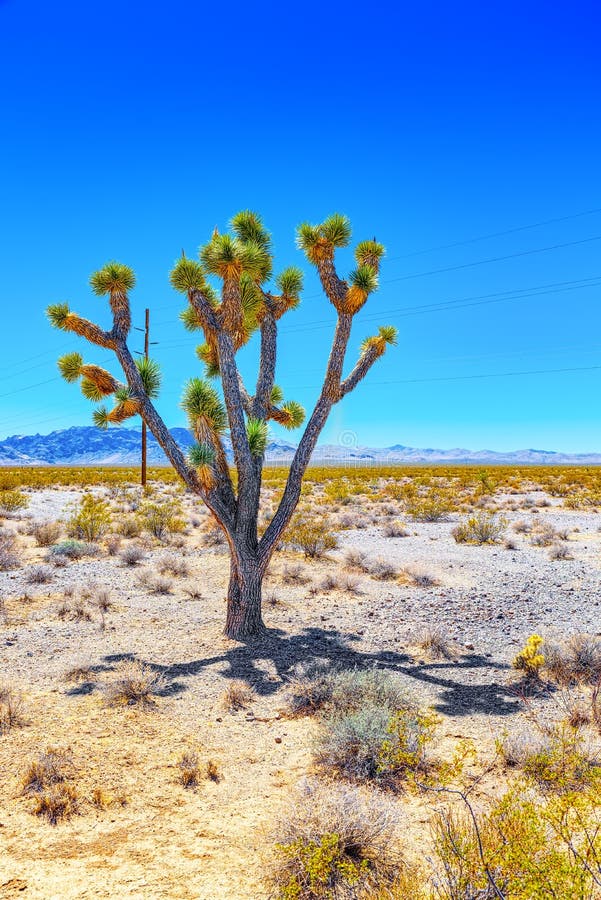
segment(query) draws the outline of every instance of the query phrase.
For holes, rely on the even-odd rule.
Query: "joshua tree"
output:
[[[372,239],[359,243],[355,250],[356,267],[344,281],[337,274],[334,259],[336,249],[349,244],[351,231],[348,219],[335,214],[319,225],[302,224],[297,231],[297,243],[317,270],[325,294],[338,314],[321,392],[294,455],[279,506],[261,537],[257,529],[263,465],[270,419],[289,429],[301,427],[306,413],[297,401],[284,402],[282,391],[275,382],[278,319],[298,305],[303,280],[302,271],[292,266],[275,278],[276,291],[267,288],[272,276],[271,240],[258,215],[245,210],[233,217],[230,233],[220,234],[216,229],[209,242],[200,249],[200,263],[182,255],[169,274],[172,287],[187,296],[188,306],[180,315],[186,329],[203,331],[205,342],[196,351],[206,370],[205,378],[192,378],[185,386],[182,403],[196,442],[186,458],[152,404],[160,386],[160,369],[154,360],[134,359],[127,343],[131,323],[128,296],[136,281],[131,268],[112,261],[91,276],[90,283],[95,295],[108,295],[113,321],[109,332],[70,311],[67,303],[49,306],[48,317],[55,327],[80,335],[93,344],[114,351],[126,379],[123,384],[99,366],[85,364],[79,353],[70,353],[58,360],[60,371],[67,381],[81,380],[82,393],[97,403],[112,394],[115,403],[110,411],[101,406],[94,413],[95,424],[101,428],[141,415],[189,491],[200,496],[224,531],[230,550],[230,575],[225,633],[232,638],[246,639],[262,633],[261,584],[272,555],[297,506],[304,474],[332,406],[353,390],[396,337],[396,329],[386,326],[364,341],[357,363],[345,378],[343,367],[354,315],[363,307],[370,293],[376,289],[383,246]],[[258,377],[253,395],[246,389],[237,366],[236,353],[257,330],[260,334]],[[237,478],[233,482],[222,440],[229,430]],[[220,281],[219,294],[208,281],[210,275]],[[214,378],[221,381],[223,399],[214,385]]]

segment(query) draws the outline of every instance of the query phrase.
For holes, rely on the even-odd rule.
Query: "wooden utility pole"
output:
[[[143,419],[142,424],[141,458],[141,485],[146,487],[147,479],[147,428],[146,423]],[[149,350],[149,309],[146,307],[145,314],[145,326],[144,330],[145,334],[144,347],[144,357],[148,360]]]

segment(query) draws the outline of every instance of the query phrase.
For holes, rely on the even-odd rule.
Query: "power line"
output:
[[[387,257],[387,262],[395,261],[442,250],[451,249],[485,240],[506,236],[526,230],[551,224],[554,224],[594,214],[601,212],[601,207],[597,207],[592,209],[564,216],[549,219],[516,227],[501,231],[478,236],[463,240],[413,251],[408,253],[391,257]]]

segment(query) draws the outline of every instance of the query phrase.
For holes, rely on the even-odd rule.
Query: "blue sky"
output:
[[[198,371],[194,345],[177,318],[183,299],[169,288],[167,272],[183,247],[190,255],[239,208],[257,209],[274,235],[277,268],[299,263],[308,272],[302,307],[282,320],[278,378],[287,396],[309,407],[319,390],[334,314],[294,241],[294,226],[339,211],[351,217],[356,241],[374,235],[388,247],[379,290],[356,319],[348,364],[353,362],[361,339],[385,323],[399,326],[399,344],[333,413],[322,440],[365,444],[508,449],[531,447],[578,451],[601,450],[601,129],[599,48],[601,13],[596,2],[448,2],[345,4],[202,4],[174,0],[167,6],[109,0],[93,3],[0,0],[0,181],[1,235],[0,435],[45,432],[91,421],[91,406],[57,377],[56,357],[84,342],[49,328],[43,313],[49,303],[67,300],[76,311],[107,325],[106,308],[87,288],[89,273],[111,258],[127,262],[139,276],[132,302],[136,323],[142,325],[144,306],[150,306],[154,355],[164,365],[165,381],[159,407],[169,425],[185,424],[178,404],[182,383]],[[254,345],[241,354],[242,368],[251,382]],[[90,348],[85,359],[110,365],[106,352]],[[342,274],[351,267],[351,252],[339,256]]]

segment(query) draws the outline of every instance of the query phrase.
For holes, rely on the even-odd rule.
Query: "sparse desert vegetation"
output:
[[[108,874],[96,882],[97,896],[125,894],[125,878],[145,880],[147,896],[328,900],[334,896],[382,900],[464,900],[473,896],[597,898],[601,738],[601,641],[597,633],[601,555],[600,473],[593,469],[496,468],[486,476],[469,467],[331,469],[310,467],[297,515],[264,577],[266,633],[257,643],[237,643],[222,634],[228,559],[217,525],[165,470],[152,470],[146,493],[137,486],[131,469],[0,470],[2,490],[23,494],[28,502],[7,509],[0,524],[1,611],[0,764],[7,787],[0,802],[11,876],[40,894],[74,896],[85,890],[79,866],[84,859]],[[261,504],[273,510],[283,489],[285,471],[274,467],[265,470]]]

